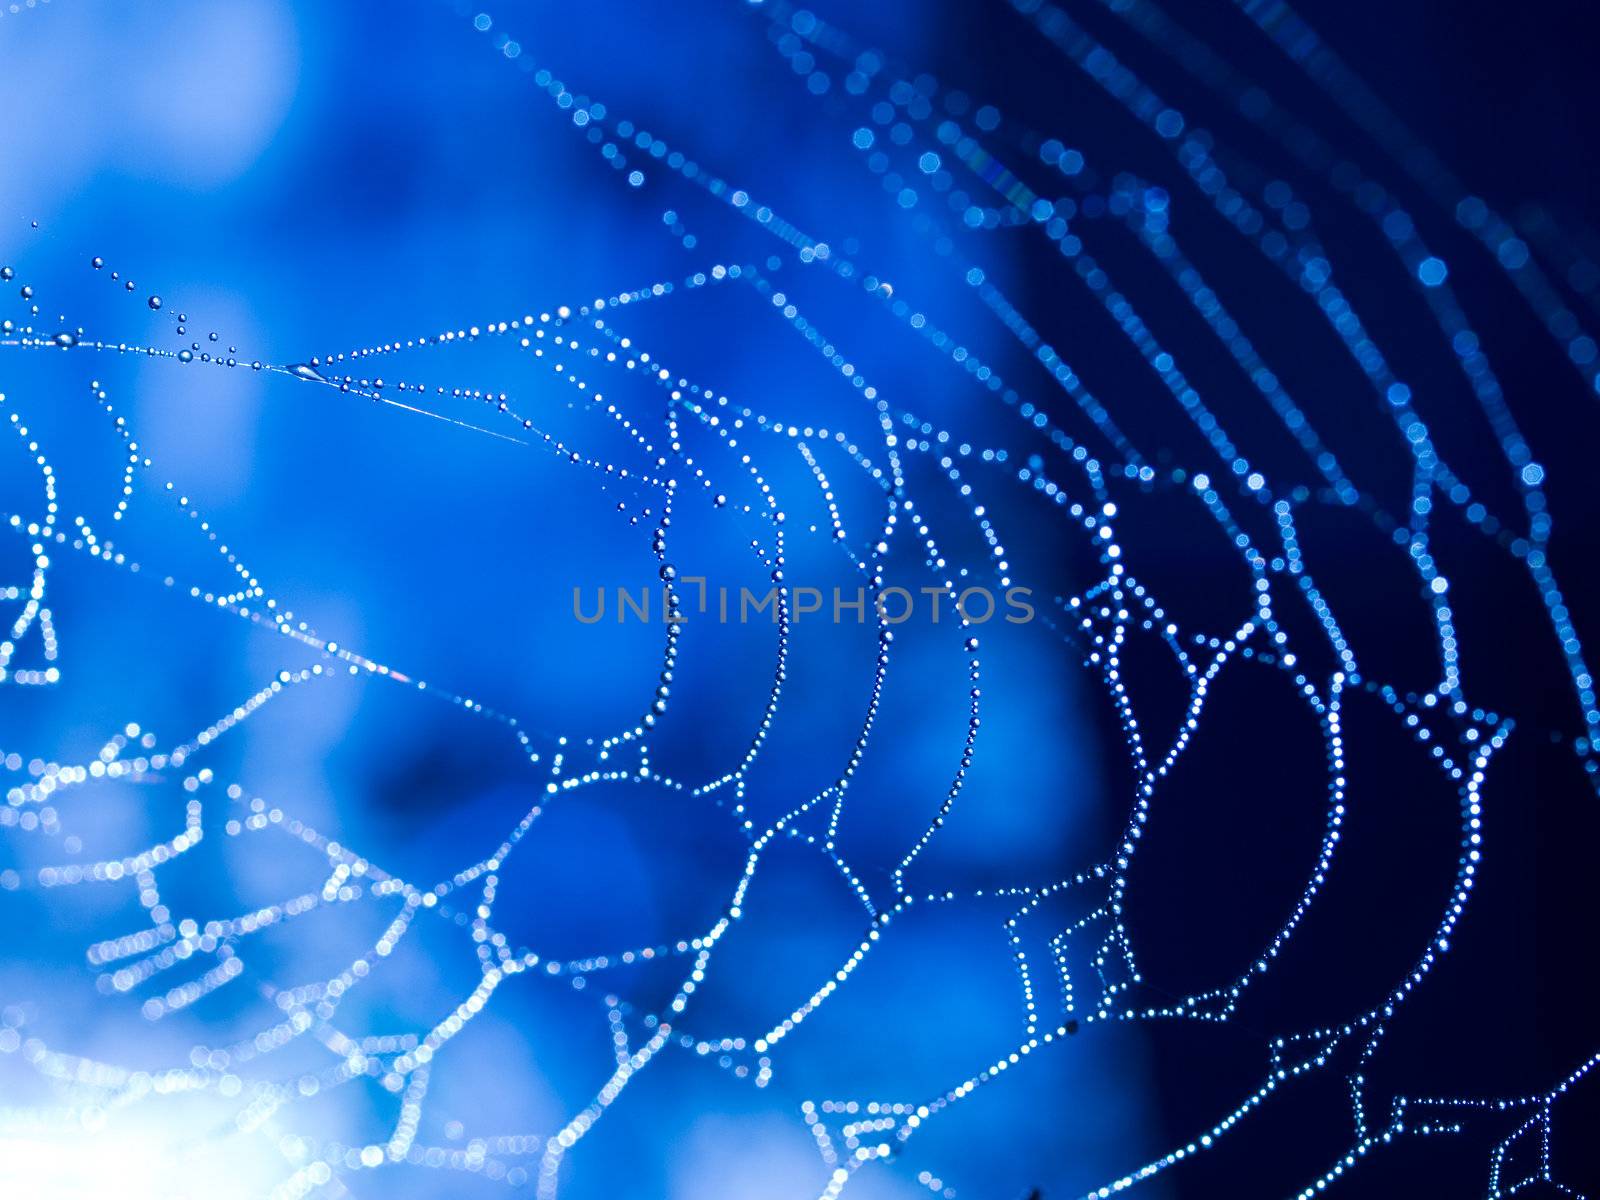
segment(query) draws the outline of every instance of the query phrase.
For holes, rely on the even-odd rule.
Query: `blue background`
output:
[[[640,150],[615,171],[530,76],[543,66],[942,311],[971,348],[1011,378],[1031,364],[863,165],[839,89],[819,101],[772,48],[761,12],[741,5],[507,6],[486,34],[448,5],[58,4],[0,17],[0,249],[51,319],[109,341],[203,349],[276,365],[546,311],[666,280],[678,290],[612,320],[675,370],[781,419],[871,433],[861,400],[745,283],[682,287],[712,262],[764,264],[894,402],[978,445],[1032,447],[1017,415],[971,387],[945,358]],[[219,827],[230,780],[395,873],[425,885],[482,858],[540,793],[556,736],[580,740],[633,724],[655,684],[661,629],[574,623],[571,590],[653,583],[648,527],[617,518],[617,498],[551,455],[274,374],[130,355],[5,354],[0,387],[56,465],[64,508],[108,530],[121,476],[120,443],[88,387],[97,379],[149,458],[117,542],[142,564],[137,577],[64,551],[51,581],[62,685],[0,691],[0,751],[77,762],[131,721],[170,746],[219,719],[274,676],[322,656],[177,593],[232,585],[201,531],[160,490],[172,479],[269,591],[325,638],[516,718],[542,755],[535,765],[503,725],[383,680],[343,677],[292,688],[204,752]],[[563,1196],[813,1196],[827,1179],[798,1104],[840,1098],[919,1103],[1015,1044],[1021,1017],[999,900],[908,917],[898,937],[782,1048],[770,1088],[733,1075],[755,1057],[668,1053],[644,1073],[565,1167]],[[1574,861],[1594,799],[1567,751],[1545,744],[1574,727],[1538,610],[1483,569],[1481,593],[1505,637],[1480,672],[1485,702],[1536,721],[1508,771],[1514,803],[1556,806],[1507,820],[1514,886],[1486,901],[1480,943],[1397,1054],[1397,1088],[1470,1095],[1539,1090],[1587,1051],[1571,991]],[[1184,1142],[1260,1083],[1264,1034],[1102,1027],[912,1138],[905,1165],[861,1173],[850,1196],[913,1197],[928,1169],[969,1197],[1074,1196]],[[1596,212],[1590,89],[1593,32],[1573,9],[1411,4],[1306,13],[1443,155],[1498,204],[1541,198],[1582,220]],[[1042,625],[998,631],[984,658],[988,710],[969,812],[930,855],[929,880],[982,890],[1080,869],[1104,853],[1126,805],[1118,732],[1097,680]],[[241,944],[247,976],[187,1011],[150,1023],[134,998],[100,996],[82,946],[145,920],[128,887],[5,893],[0,1002],[28,1000],[28,1030],[55,1047],[146,1070],[253,1033],[276,1016],[257,986],[326,976],[377,935],[390,914],[367,901],[312,914]],[[568,820],[553,809],[499,899],[508,932],[554,956],[670,941],[705,929],[741,862],[731,816],[711,803],[614,787]],[[645,970],[509,982],[436,1066],[418,1143],[463,1147],[475,1136],[551,1132],[590,1099],[612,1064],[603,995],[614,989],[642,1016],[667,982]],[[1091,161],[1153,173],[1163,168],[1008,7],[884,5],[823,13],[906,62],[1084,148]],[[862,915],[831,866],[796,847],[764,861],[741,927],[687,1028],[699,1036],[754,1035],[801,1003],[862,935]],[[884,700],[849,850],[876,891],[947,784],[966,720],[957,630],[909,630]],[[827,783],[861,725],[872,634],[820,624],[797,631],[782,720],[751,800],[768,814]],[[747,742],[772,674],[770,629],[692,627],[657,760],[680,779],[721,773]],[[159,877],[174,914],[227,916],[321,886],[322,856],[273,832],[228,836],[209,840]],[[482,339],[389,360],[390,377],[511,394],[538,426],[626,462],[614,430],[506,340]],[[384,972],[339,1009],[350,1035],[426,1029],[472,988],[479,970],[464,929],[422,921]],[[1205,1167],[1256,1195],[1304,1185],[1346,1145],[1342,1096],[1331,1086]],[[1206,805],[1288,779],[1305,744],[1256,695],[1213,719],[1237,730],[1190,801]],[[1501,374],[1552,400],[1529,417],[1544,459],[1581,480],[1593,401],[1518,326]],[[98,788],[92,812],[61,814],[87,854],[124,852],[177,831],[185,798],[177,775],[149,787]],[[282,1129],[355,1147],[386,1136],[396,1097],[360,1081],[284,1111]],[[988,278],[1070,330],[1089,321],[1021,232],[998,231],[980,246]],[[1159,906],[1201,929],[1251,904],[1249,891],[1196,901],[1192,890],[1244,835],[1219,816],[1163,886]],[[1409,1171],[1474,1181],[1498,1130],[1456,1145],[1395,1150],[1360,1194],[1401,1194]],[[684,520],[682,565],[754,585],[739,514]],[[1076,536],[995,499],[1017,561],[1068,575]],[[501,1195],[477,1175],[404,1169],[343,1179],[354,1195]],[[1227,570],[1157,523],[1146,549],[1201,606]],[[1357,960],[1384,938],[1384,913],[1356,908],[1328,932]],[[1240,318],[1287,348],[1301,326],[1265,296],[1242,298]],[[1132,362],[1091,343],[1079,365],[1097,392],[1117,396]],[[0,509],[32,512],[37,478],[8,443]],[[285,1165],[252,1142],[226,1150],[242,1195]],[[630,378],[604,387],[660,437],[661,392]],[[64,859],[58,844],[18,838],[0,863],[25,873]],[[159,1140],[215,1118],[173,1105],[131,1135]],[[1144,1185],[1149,1195],[1217,1195],[1214,1177],[1177,1174]],[[1226,45],[1248,28],[1222,6],[1191,24]],[[792,452],[768,476],[795,497],[814,485]],[[282,1077],[328,1065],[315,1045],[282,1051]],[[1556,497],[1576,530],[1592,528],[1586,485]],[[847,523],[877,515],[835,463]],[[1406,660],[1405,632],[1380,622],[1371,655]],[[953,520],[960,502],[929,474],[926,514]],[[498,429],[489,407],[444,397],[433,408]],[[1328,573],[1357,575],[1367,561],[1334,536]],[[1240,53],[1287,90],[1289,68],[1255,44]],[[43,1103],[40,1085],[12,1075],[5,1103]],[[1304,101],[1336,138],[1360,139],[1315,97]],[[837,577],[824,552],[796,552],[820,583]],[[20,542],[1,546],[9,582],[28,562]],[[1384,870],[1426,872],[1402,845]],[[497,50],[503,30],[525,47],[516,61]],[[1115,35],[1095,5],[1082,19]]]

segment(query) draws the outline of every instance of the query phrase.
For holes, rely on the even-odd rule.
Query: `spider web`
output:
[[[679,1103],[647,1081],[683,1060],[754,1092],[803,1083],[780,1107],[814,1151],[807,1167],[742,1186],[691,1160],[694,1194],[991,1194],[1000,1159],[1043,1173],[1047,1151],[986,1144],[994,1177],[944,1167],[972,1109],[1128,1027],[1173,1039],[1239,1028],[1250,1077],[1181,1137],[1076,1187],[1091,1197],[1153,1187],[1197,1161],[1220,1159],[1313,1081],[1331,1080],[1342,1108],[1296,1155],[1291,1190],[1310,1197],[1405,1141],[1487,1130],[1486,1194],[1558,1187],[1563,1105],[1597,1057],[1523,1094],[1383,1076],[1390,1034],[1467,936],[1493,838],[1495,759],[1530,733],[1472,670],[1499,651],[1463,613],[1505,575],[1526,581],[1512,623],[1563,671],[1557,741],[1592,781],[1600,709],[1554,553],[1548,467],[1518,423],[1528,389],[1498,367],[1468,310],[1528,313],[1560,356],[1572,406],[1598,387],[1596,264],[1542,209],[1513,222],[1468,190],[1286,6],[1238,6],[1376,150],[1355,155],[1159,6],[1138,0],[1092,5],[1160,69],[1146,79],[1064,9],[1015,0],[1030,37],[1124,121],[1126,162],[1078,148],[1072,129],[1012,120],[811,12],[768,2],[749,13],[797,91],[939,274],[902,284],[862,252],[642,127],[534,61],[533,37],[484,12],[465,23],[614,170],[616,184],[658,198],[688,272],[283,363],[253,359],[97,259],[84,270],[177,329],[158,343],[48,318],[23,267],[5,274],[26,308],[4,327],[7,373],[44,361],[88,388],[97,422],[57,427],[43,388],[0,397],[10,436],[4,518],[12,538],[0,680],[8,696],[0,905],[66,927],[74,969],[8,983],[0,1042],[5,1157],[67,1195],[101,1186],[83,1153],[179,1195],[362,1195],[381,1183],[441,1195],[481,1181],[551,1197],[584,1187],[585,1149],[632,1107],[631,1139]],[[655,587],[648,678],[586,681],[629,715],[598,733],[488,702],[497,681],[451,675],[448,660],[330,638],[145,450],[109,379],[135,357],[152,370],[262,373],[272,393],[380,406],[387,422],[427,423],[439,456],[485,446],[528,457],[609,522],[630,562]],[[514,760],[520,786],[487,806],[480,843],[459,863],[416,846],[370,849],[332,813],[262,793],[224,747],[308,694],[337,690],[365,708],[437,711],[475,756]],[[966,813],[1009,803],[981,772],[1019,662],[1059,653],[1094,690],[1115,815],[1058,873],[961,875],[947,844],[982,835]],[[200,727],[155,733],[119,701],[77,699],[57,574],[77,566],[158,594],[175,629],[208,612],[288,648],[283,663]],[[590,1082],[559,1099],[549,1128],[467,1128],[446,1086],[460,1044],[536,989],[560,995],[537,1019],[583,1046]],[[705,915],[662,937],[620,941],[541,844],[581,847],[581,875],[610,873],[620,825],[544,838],[570,812],[658,821],[643,838]],[[1012,1019],[1002,1034],[884,1015],[877,961],[932,968],[969,914],[1002,938]],[[904,1092],[824,1091],[839,1032],[891,1019],[967,1064],[930,1086],[906,1063]],[[742,394],[674,332],[712,307],[815,383],[816,398]],[[771,925],[763,888],[794,856],[841,893],[850,935],[818,952],[799,925]],[[1218,941],[1171,922],[1199,875],[1171,875],[1185,841],[1227,826],[1243,888],[1215,901]],[[1283,323],[1339,360],[1350,394],[1315,395],[1230,269],[1282,295]],[[354,949],[315,974],[273,940],[331,912],[355,931]],[[705,997],[782,962],[787,999],[761,1013]],[[113,500],[54,465],[64,449],[112,445]],[[1035,619],[972,621],[961,596],[1023,587]],[[718,591],[772,584],[776,604],[751,623],[712,620]],[[794,588],[812,583],[866,598],[849,620],[808,618]],[[413,987],[451,999],[422,1021],[366,995]],[[157,841],[119,845],[121,804],[168,822]],[[732,729],[711,771],[681,747],[706,723]],[[1428,860],[1367,908],[1368,873]],[[383,1114],[369,1137],[339,1133],[341,1107]],[[916,622],[890,618],[889,589],[927,598]],[[1047,296],[1012,284],[1010,254],[1051,283]],[[1433,376],[1400,367],[1425,340],[1446,366]],[[710,715],[683,707],[722,691],[751,701]],[[938,786],[875,765],[911,753]],[[909,361],[959,400],[919,397]],[[464,384],[512,362],[516,389]],[[1428,815],[1390,829],[1368,815],[1416,808]],[[825,700],[805,671],[826,640]],[[909,1003],[936,1009],[932,974]],[[940,702],[906,709],[906,682]]]

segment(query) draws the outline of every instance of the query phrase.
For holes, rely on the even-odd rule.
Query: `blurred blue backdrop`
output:
[[[479,986],[475,884],[442,921],[426,916],[326,1015],[309,992],[370,950],[398,911],[394,898],[333,899],[120,993],[86,947],[160,924],[135,885],[35,888],[41,870],[135,853],[178,834],[198,797],[205,840],[154,874],[170,922],[226,920],[325,892],[332,841],[425,890],[490,856],[554,779],[598,764],[594,742],[634,726],[658,686],[664,627],[574,621],[573,589],[657,586],[650,494],[548,453],[541,432],[637,473],[657,464],[567,381],[563,355],[667,453],[666,392],[588,351],[616,349],[579,321],[537,360],[508,337],[470,336],[346,368],[427,409],[530,440],[525,446],[264,369],[590,305],[674,375],[787,423],[842,431],[882,460],[877,414],[832,357],[957,444],[1008,449],[1008,460],[962,463],[1019,579],[1048,597],[1090,585],[1086,537],[1015,477],[1049,437],[960,361],[979,360],[1096,453],[1095,430],[984,300],[969,270],[1018,303],[1165,471],[1206,451],[1063,265],[1023,228],[976,229],[907,163],[891,185],[863,148],[906,144],[845,79],[860,50],[971,129],[994,104],[996,160],[1037,162],[1043,137],[1080,147],[1103,181],[1129,170],[1177,192],[1188,184],[1165,150],[1008,5],[818,7],[851,41],[836,70],[782,42],[812,18],[736,3],[657,6],[228,4],[56,3],[0,16],[0,259],[17,269],[6,314],[38,331],[237,360],[236,368],[114,351],[6,352],[0,391],[28,433],[0,445],[0,511],[40,519],[39,451],[53,467],[63,522],[80,513],[138,572],[60,547],[48,582],[59,685],[0,688],[0,750],[18,784],[41,764],[165,753],[220,725],[180,765],[63,796],[57,830],[3,829],[0,1104],[34,1113],[65,1103],[50,1070],[23,1069],[28,1042],[145,1075],[133,1104],[124,1077],[82,1080],[116,1099],[72,1126],[8,1131],[14,1195],[473,1195],[535,1190],[547,1139],[586,1110],[616,1068],[617,1030],[637,1052],[671,999],[744,868],[746,818],[760,828],[840,776],[873,694],[874,630],[819,621],[794,628],[778,716],[742,799],[632,783],[598,784],[572,809],[553,801],[497,884],[495,927],[549,963],[660,946],[663,960],[511,977],[432,1065],[425,1096],[384,1085],[391,1062]],[[855,881],[796,838],[771,849],[679,1035],[618,1100],[561,1166],[561,1196],[786,1197],[824,1193],[849,1121],[925,1103],[1015,1048],[1024,1024],[1004,890],[1066,877],[1114,856],[1130,794],[1118,717],[1082,655],[1042,622],[984,631],[981,745],[948,828],[918,862],[914,890],[961,892],[964,903],[911,910],[847,983],[768,1055],[753,1044],[833,978],[872,925],[852,885],[880,899],[959,769],[972,683],[953,623],[904,628],[839,837]],[[1186,1144],[1261,1085],[1268,1036],[1302,1024],[1279,1010],[1226,1029],[1104,1023],[975,1095],[849,1184],[852,1198],[1077,1196]],[[1546,198],[1581,225],[1595,210],[1588,136],[1586,21],[1541,7],[1528,19],[1413,3],[1307,13],[1432,144],[1499,204]],[[1214,926],[1270,929],[1295,895],[1321,819],[1322,745],[1282,713],[1271,682],[1237,700],[1187,804],[1217,812],[1144,895],[1177,950]],[[1519,928],[1566,929],[1573,850],[1529,814],[1509,856],[1551,893],[1507,884],[1460,992],[1486,998],[1466,1016],[1425,1018],[1389,1092],[1495,1094],[1544,1088],[1576,1061],[1565,954],[1508,947]],[[1380,499],[1403,508],[1411,479],[1343,400],[1359,381],[1301,296],[1202,230],[1195,253],[1344,455]],[[690,622],[650,761],[691,784],[731,771],[754,737],[775,674],[773,628]],[[1569,746],[1582,730],[1543,610],[1480,563],[1453,572],[1515,636],[1479,661],[1477,702],[1539,722],[1515,792],[1592,800]],[[691,482],[669,537],[679,570],[731,586],[765,586],[757,485],[705,429],[680,435],[715,486]],[[1147,1195],[1274,1194],[1306,1185],[1350,1143],[1342,1088],[1331,1082],[1204,1175],[1160,1174]],[[1375,996],[1428,939],[1373,951],[1410,892],[1441,888],[1458,853],[1449,816],[1401,835],[1400,875],[1436,836],[1442,858],[1373,909],[1356,902],[1321,930]],[[1567,398],[1527,417],[1540,461],[1579,479],[1593,407],[1525,315],[1504,318],[1504,378]],[[827,587],[861,582],[832,544],[823,488],[784,437],[741,433],[788,516],[790,575]],[[1250,615],[1237,561],[1154,509],[1142,560],[1209,632]],[[1243,57],[1358,159],[1379,151],[1229,6],[1174,16]],[[908,463],[908,493],[950,557],[993,583],[993,555],[933,451]],[[1349,284],[1414,381],[1445,372],[1406,336],[1425,311],[1385,298],[1381,249],[1350,233]],[[1365,1194],[1402,1194],[1407,1171],[1474,1180],[1498,1130],[1462,1148],[1396,1151]],[[1373,674],[1405,684],[1428,610],[1407,578],[1399,617],[1373,616]],[[1179,101],[1219,104],[1095,3],[1076,16]],[[883,522],[884,496],[847,455],[821,461],[855,547]],[[246,578],[309,628],[309,644],[185,594],[231,592]],[[1272,479],[1320,483],[1262,411],[1239,422]],[[747,217],[736,188],[858,267],[849,281]],[[1321,545],[1328,575],[1380,586],[1361,539],[1337,526]],[[441,1161],[373,1170],[361,1148],[388,1143],[399,1118]],[[959,358],[859,285],[871,273],[952,332]],[[1204,339],[1175,291],[1143,310],[1171,347]],[[1273,815],[1227,807],[1260,791],[1314,797],[1306,829]],[[1476,427],[1450,448],[1488,496],[1498,447]],[[26,581],[34,556],[22,536],[0,543],[1,586]],[[222,962],[243,970],[194,1004],[170,992]],[[887,571],[910,588],[934,580],[909,542]],[[325,652],[327,640],[430,687],[431,695]],[[1378,800],[1413,790],[1383,750],[1373,768]],[[138,445],[128,514],[112,524],[129,450],[116,418]],[[1243,387],[1190,369],[1221,412]],[[508,395],[527,432],[459,389]],[[252,707],[261,688],[316,666],[324,673]],[[1587,485],[1553,497],[1590,530]],[[687,283],[717,264],[756,267],[740,281]],[[1474,1048],[1434,1085],[1439,1043]],[[799,336],[772,292],[792,297],[818,337]],[[726,184],[721,195],[683,177],[681,155]],[[316,1029],[271,1043],[294,1009]],[[1284,153],[1244,128],[1245,158]],[[1492,328],[1506,303],[1498,291],[1473,314]],[[671,291],[626,307],[616,297],[657,283]],[[1133,290],[1157,286],[1108,248]],[[1249,966],[1259,937],[1204,986]],[[601,104],[606,138],[575,118]],[[1432,420],[1462,402],[1441,383]]]

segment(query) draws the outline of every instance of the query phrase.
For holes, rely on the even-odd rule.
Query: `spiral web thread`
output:
[[[1523,512],[1492,512],[1451,467],[1363,319],[1335,281],[1337,249],[1319,242],[1315,209],[1170,104],[1060,8],[1012,0],[1036,34],[1147,130],[1192,186],[1173,195],[1129,173],[1103,174],[1065,141],[966,103],[808,12],[773,3],[757,9],[771,45],[811,96],[842,92],[863,115],[853,150],[901,209],[950,213],[914,228],[928,240],[960,234],[945,252],[983,306],[1048,372],[1063,395],[1023,395],[928,309],[750,194],[550,75],[487,13],[472,21],[509,68],[522,70],[630,186],[701,191],[773,238],[776,254],[866,293],[986,404],[1004,404],[1055,447],[1049,460],[970,446],[894,403],[778,285],[774,264],[724,263],[596,299],[288,364],[246,363],[214,346],[172,352],[29,322],[8,323],[2,345],[11,354],[145,353],[178,369],[250,369],[421,413],[552,456],[614,495],[631,523],[650,529],[668,595],[684,602],[670,558],[672,511],[751,493],[761,566],[781,572],[793,531],[763,464],[798,452],[827,503],[833,541],[876,593],[890,545],[913,539],[934,583],[960,585],[904,467],[921,456],[943,471],[989,550],[989,562],[964,565],[1013,584],[1001,530],[985,513],[985,488],[1021,488],[1045,499],[1063,530],[1094,546],[1102,577],[1080,593],[1055,597],[1046,618],[1109,692],[1135,778],[1122,835],[1099,862],[1070,877],[1007,889],[1023,1009],[1015,1049],[935,1094],[908,1101],[822,1097],[799,1112],[821,1153],[815,1192],[830,1198],[933,1121],[958,1120],[961,1102],[1077,1032],[1108,1021],[1227,1021],[1295,935],[1338,861],[1345,810],[1343,703],[1352,688],[1377,696],[1458,793],[1462,855],[1432,935],[1385,996],[1336,1025],[1289,1030],[1272,1040],[1259,1087],[1197,1137],[1090,1193],[1118,1193],[1220,1143],[1281,1088],[1353,1049],[1349,1151],[1307,1170],[1308,1197],[1395,1139],[1454,1130],[1466,1110],[1516,1111],[1526,1117],[1491,1153],[1487,1194],[1500,1197],[1553,1178],[1550,1150],[1562,1095],[1600,1060],[1592,1057],[1540,1095],[1370,1098],[1362,1076],[1393,1015],[1423,983],[1472,909],[1489,765],[1515,723],[1469,699],[1445,567],[1430,548],[1432,513],[1448,505],[1532,585],[1567,667],[1585,771],[1600,724],[1589,667],[1550,561],[1545,479],[1450,278],[1397,198],[1222,56],[1147,0],[1100,0],[1101,6],[1378,229],[1399,273],[1421,296],[1442,340],[1494,433]],[[94,393],[127,453],[121,498],[105,523],[73,510],[18,401],[0,401],[37,474],[36,506],[4,517],[35,560],[31,575],[0,588],[9,612],[0,683],[18,689],[60,684],[49,581],[54,560],[80,554],[137,574],[140,562],[108,535],[132,504],[174,504],[225,563],[227,590],[165,578],[172,604],[216,607],[318,652],[314,666],[281,673],[212,724],[171,745],[130,722],[89,762],[56,762],[0,745],[7,782],[0,823],[9,839],[69,837],[77,797],[96,782],[186,773],[187,822],[168,839],[127,857],[0,873],[0,894],[68,887],[136,888],[151,923],[85,946],[109,1005],[136,1002],[153,1023],[243,979],[275,998],[279,1023],[156,1072],[86,1059],[30,1035],[20,1008],[6,1009],[0,1055],[56,1083],[69,1119],[187,1092],[212,1093],[230,1105],[241,1137],[265,1139],[284,1159],[275,1197],[335,1194],[357,1173],[424,1168],[464,1171],[558,1195],[565,1160],[659,1054],[707,1057],[757,1088],[769,1084],[790,1033],[839,994],[907,910],[962,898],[916,885],[914,864],[960,802],[965,769],[981,751],[981,638],[964,643],[974,699],[954,781],[884,888],[865,884],[835,844],[892,659],[893,631],[881,612],[872,705],[836,782],[770,823],[742,820],[749,851],[716,923],[679,942],[555,961],[515,947],[495,925],[499,873],[547,806],[599,783],[646,781],[744,806],[745,782],[777,715],[793,617],[783,593],[775,629],[778,676],[744,758],[713,780],[676,781],[650,766],[649,741],[671,698],[664,682],[631,726],[581,747],[318,634],[311,622],[285,610],[174,481],[141,494],[159,473],[98,383]],[[1142,985],[1138,930],[1124,921],[1122,896],[1147,823],[1159,821],[1163,782],[1200,727],[1215,680],[1244,658],[1285,674],[1320,727],[1327,754],[1326,829],[1301,894],[1257,957],[1224,986],[1186,996],[1159,995]],[[205,748],[283,694],[344,672],[459,707],[513,737],[547,794],[475,863],[441,880],[406,879],[205,766]],[[520,974],[581,978],[666,958],[683,963],[672,1002],[629,1022],[615,996],[605,1000],[616,1056],[609,1079],[563,1127],[442,1148],[416,1140],[432,1073],[449,1068],[451,1043]],[[1350,476],[1168,228],[1178,205],[1211,205],[1252,254],[1306,295],[1299,319],[1328,323],[1414,464],[1411,507],[1390,514]],[[1515,226],[1464,187],[1285,5],[1239,1],[1238,7],[1483,249],[1506,286],[1559,345],[1584,389],[1600,391],[1600,357],[1588,328],[1600,313],[1600,269],[1541,212]],[[679,1029],[771,846],[792,838],[815,848],[850,882],[866,923],[858,947],[816,981],[816,991],[774,1026],[707,1041]],[[876,420],[879,441],[789,425],[683,374],[628,332],[630,309],[713,287],[750,294],[820,355]],[[1102,307],[1216,455],[1207,463],[1162,467],[1118,425],[1115,397],[1096,395],[982,267],[985,239],[1014,229]],[[1313,504],[1355,508],[1406,550],[1436,638],[1440,676],[1431,692],[1403,692],[1366,673],[1298,538],[1297,514]],[[1188,303],[1322,481],[1282,489],[1250,458],[1084,242],[1106,226],[1124,228]],[[1182,598],[1156,596],[1139,578],[1140,546],[1121,541],[1112,486],[1161,485],[1198,501],[1236,550],[1255,591],[1235,628],[1205,630],[1185,621]],[[434,347],[496,338],[516,343],[592,418],[613,423],[655,467],[619,468],[540,428],[508,395],[379,379]],[[482,980],[432,1027],[362,1039],[341,1032],[338,1007],[421,921],[469,925]],[[162,897],[162,868],[216,835],[284,839],[327,862],[323,887],[241,915],[170,912]],[[322,907],[383,904],[395,914],[377,942],[334,977],[282,991],[249,972],[251,935]],[[275,1126],[308,1089],[273,1072],[273,1051],[306,1038],[328,1048],[317,1093],[369,1075],[395,1096],[388,1140],[346,1147]],[[1176,730],[1150,727],[1121,669],[1128,641],[1159,638],[1187,680],[1187,709]],[[1091,895],[1087,916],[1051,932],[1049,960],[1029,956],[1020,928],[1067,890]],[[847,527],[828,472],[857,472],[884,499],[881,528]],[[1308,612],[1338,667],[1317,675],[1276,614],[1293,606]],[[647,378],[666,397],[665,427],[605,396],[611,379]],[[433,396],[479,398],[490,411],[475,426],[429,409]],[[726,452],[721,462],[695,462],[679,439],[692,426]],[[59,1113],[4,1110],[0,1136],[63,1119]],[[1093,979],[1068,966],[1073,945],[1092,945]],[[700,243],[669,210],[667,228],[701,258]],[[666,627],[662,669],[678,664],[679,630]],[[917,1182],[948,1197],[956,1185],[923,1170]],[[1506,1169],[1518,1146],[1537,1144],[1527,1170]]]

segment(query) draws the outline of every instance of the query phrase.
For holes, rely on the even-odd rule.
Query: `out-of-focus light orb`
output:
[[[112,1113],[90,1108],[75,1121],[69,1118],[45,1127],[11,1130],[0,1124],[0,1194],[12,1200],[208,1200],[256,1200],[270,1194],[296,1170],[263,1132],[240,1132],[231,1113],[182,1113],[182,1120],[164,1120],[152,1110]]]

